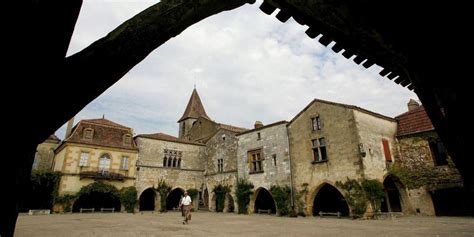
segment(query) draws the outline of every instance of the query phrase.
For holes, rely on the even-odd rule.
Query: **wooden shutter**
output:
[[[390,148],[388,140],[382,139],[383,147],[386,161],[388,162],[392,162],[392,158],[390,150]]]

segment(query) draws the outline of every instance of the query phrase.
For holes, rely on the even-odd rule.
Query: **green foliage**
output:
[[[230,193],[230,188],[228,185],[224,185],[220,184],[216,186],[215,186],[213,190],[214,194],[215,192],[216,202],[216,210],[217,212],[221,212],[224,210],[225,198],[226,195],[229,191]]]
[[[384,187],[382,183],[378,180],[374,179],[369,179],[371,180],[363,180],[361,184],[364,191],[366,195],[367,200],[368,200],[372,207],[372,210],[375,211],[379,210],[381,205],[381,201],[385,196]]]
[[[133,213],[134,211],[134,209],[137,203],[137,191],[135,187],[133,186],[129,186],[131,187],[125,187],[120,190],[120,199],[122,204],[125,208],[128,213]]]
[[[115,186],[108,184],[105,183],[101,181],[97,181],[81,188],[77,195],[78,198],[83,195],[88,195],[95,192],[99,193],[110,194],[118,198],[120,195],[118,190]]]
[[[192,200],[195,200],[196,199],[199,192],[199,190],[192,188],[190,189],[188,189],[187,192],[189,196],[190,196]]]
[[[289,186],[285,185],[284,187],[278,186],[271,186],[270,191],[276,203],[277,209],[280,216],[286,216],[288,215],[291,208],[291,190]]]
[[[72,206],[74,202],[77,198],[77,195],[66,194],[64,195],[55,197],[54,202],[54,204],[57,204],[62,205],[64,212],[71,212],[72,210]]]
[[[161,212],[165,212],[167,211],[166,204],[166,198],[171,191],[172,187],[167,184],[164,180],[160,180],[159,179],[157,188],[155,189],[160,195],[160,210]]]
[[[408,168],[402,166],[398,164],[394,164],[389,170],[389,174],[396,177],[409,189],[416,189],[421,187],[426,186],[428,190],[434,190],[441,189],[447,187],[462,187],[462,181],[460,175],[455,171],[457,170],[451,168],[446,170],[439,167],[435,167],[424,164],[420,164],[416,166]]]
[[[238,213],[241,214],[246,214],[248,213],[247,209],[250,201],[250,195],[253,193],[252,190],[255,186],[249,181],[246,179],[240,178],[237,180],[236,189],[236,194],[238,206]]]
[[[350,205],[351,206],[353,217],[360,217],[366,212],[367,204],[367,199],[364,191],[360,183],[356,180],[347,178],[347,179],[344,183],[339,181],[335,185],[345,190],[346,192],[345,198],[349,206]]]
[[[59,183],[61,175],[60,172],[40,172],[34,171],[31,175],[30,181],[31,186],[26,197],[25,203],[24,210],[33,209],[51,209],[55,198],[57,196]]]

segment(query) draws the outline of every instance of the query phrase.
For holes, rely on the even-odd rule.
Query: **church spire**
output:
[[[177,121],[180,122],[188,118],[192,118],[196,119],[202,116],[208,119],[210,119],[206,113],[196,89],[194,89],[188,103],[184,113],[180,119]]]

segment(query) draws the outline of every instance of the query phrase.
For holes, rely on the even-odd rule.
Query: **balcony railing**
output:
[[[124,180],[124,178],[128,176],[129,171],[128,170],[108,169],[102,169],[98,167],[80,167],[80,177],[81,179],[86,178],[101,179],[114,180],[120,180],[120,181]]]

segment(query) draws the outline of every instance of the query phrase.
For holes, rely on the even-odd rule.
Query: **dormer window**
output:
[[[123,136],[123,144],[126,145],[131,145],[132,136],[130,134],[126,134],[124,135]]]
[[[87,139],[91,140],[93,138],[94,130],[91,128],[85,128],[83,132],[83,139]]]

